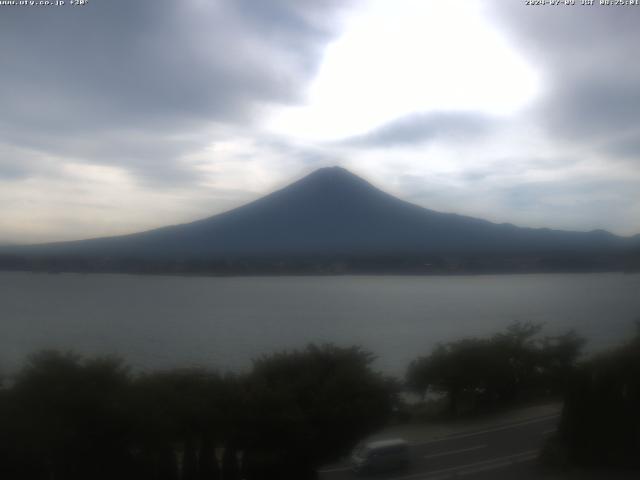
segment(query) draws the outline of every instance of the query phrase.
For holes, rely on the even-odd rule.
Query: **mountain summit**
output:
[[[371,256],[529,254],[611,251],[624,248],[638,242],[602,231],[578,232],[522,228],[509,224],[498,224],[470,217],[437,212],[403,201],[380,190],[363,179],[340,167],[321,168],[278,191],[236,209],[191,223],[167,227],[130,235],[25,247],[13,251],[27,254],[113,258],[133,258],[190,261],[231,258],[296,258],[312,256]]]

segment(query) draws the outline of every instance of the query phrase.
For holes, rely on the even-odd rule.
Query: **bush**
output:
[[[561,393],[581,351],[584,341],[572,331],[556,337],[539,337],[542,326],[529,323],[515,323],[502,332],[488,338],[469,338],[438,345],[428,356],[418,358],[410,364],[405,377],[407,387],[414,392],[423,396],[429,392],[445,393],[449,400],[449,412],[451,416],[512,404],[517,401],[543,396],[556,395]]]
[[[572,376],[566,397],[560,425],[561,440],[568,450],[570,460],[576,464],[627,467],[640,467],[640,327],[639,333],[634,340],[619,348],[600,355],[583,364]]]
[[[92,479],[181,480],[217,479],[238,480],[241,467],[247,480],[313,478],[318,464],[344,454],[355,442],[383,424],[391,413],[395,396],[394,384],[371,369],[372,355],[360,349],[310,345],[304,350],[274,354],[257,360],[250,374],[241,376],[223,375],[203,369],[174,370],[133,376],[120,360],[112,358],[87,359],[75,354],[46,351],[30,357],[11,388],[0,389],[0,477],[4,480]]]

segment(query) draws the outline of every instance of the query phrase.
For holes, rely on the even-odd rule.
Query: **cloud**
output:
[[[268,116],[287,107],[302,107],[340,30],[343,9],[364,2],[333,0],[94,0],[82,8],[2,8],[0,15],[0,83],[0,206],[0,238],[14,242],[66,239],[128,232],[205,217],[256,198],[313,169],[335,163],[354,170],[390,192],[430,208],[521,224],[589,229],[604,226],[620,233],[637,232],[640,146],[640,65],[633,61],[633,46],[640,42],[639,8],[527,8],[519,2],[483,0],[485,18],[511,48],[514,56],[535,68],[544,84],[540,95],[517,111],[487,116],[470,109],[416,111],[395,119],[390,114],[369,125],[382,125],[361,135],[329,143],[307,139],[305,125],[279,136],[268,133]],[[434,57],[421,48],[392,50],[385,58],[367,42],[358,46],[376,68],[389,68],[396,55],[408,65]],[[486,85],[469,75],[452,75],[443,62],[441,80],[459,85],[462,97],[467,84],[481,92]],[[463,55],[450,57],[469,68],[501,68],[503,55],[488,63],[480,51],[475,63]],[[488,88],[484,96],[494,102],[527,89],[514,83],[513,88]],[[339,123],[354,103],[340,101],[331,120]],[[372,99],[394,99],[394,90],[373,89]],[[448,62],[447,49],[434,42],[433,51]],[[347,78],[356,93],[363,87],[356,74]],[[461,36],[455,42],[463,49],[474,36]],[[451,30],[444,24],[439,39],[446,41]],[[405,112],[420,106],[408,97]],[[385,36],[370,32],[385,47]],[[416,17],[416,33],[424,27]],[[447,18],[457,18],[453,6]],[[379,24],[389,26],[386,15]]]
[[[527,55],[544,71],[546,92],[539,105],[532,112],[553,138],[584,146],[603,146],[610,159],[629,159],[628,150],[614,140],[621,135],[637,134],[640,123],[640,66],[634,59],[633,49],[640,41],[640,8],[592,5],[592,7],[578,6],[571,8],[529,8],[497,1],[492,3],[495,21],[521,51]]]
[[[192,179],[199,174],[180,159],[183,155],[201,148],[210,140],[212,126],[234,124],[249,130],[265,105],[295,103],[317,67],[321,50],[335,33],[331,20],[339,6],[338,2],[298,2],[279,0],[228,0],[223,2],[158,0],[97,0],[82,8],[3,8],[0,18],[0,43],[11,48],[2,48],[0,131],[5,144],[34,149],[84,162],[119,166],[143,181]]]
[[[55,161],[47,156],[40,153],[39,152],[0,143],[0,182],[21,181],[32,178],[45,176],[54,177],[60,175],[60,168],[55,165]]]
[[[485,115],[472,112],[443,112],[414,113],[394,120],[365,134],[347,139],[341,143],[348,145],[374,147],[410,146],[437,140],[453,140],[458,141],[480,136],[488,132],[495,125],[495,120]]]
[[[430,173],[397,176],[398,188],[405,192],[405,198],[422,205],[427,205],[436,210],[460,213],[501,223],[506,222],[525,227],[545,227],[569,230],[589,230],[604,228],[626,236],[637,233],[637,226],[629,222],[629,218],[640,213],[640,200],[636,194],[640,185],[637,178],[620,179],[596,176],[576,165],[565,172],[559,173],[549,165],[545,175],[545,160],[540,165],[536,159],[525,159],[516,163],[528,166],[529,170],[519,167],[502,171],[497,165],[475,177],[464,172],[437,175]],[[532,175],[531,171],[537,171],[537,175]]]
[[[14,180],[28,178],[31,174],[33,170],[32,170],[31,166],[25,164],[12,158],[7,158],[5,157],[0,159],[0,181]]]
[[[640,162],[640,132],[634,132],[634,135],[619,139],[615,139],[602,146],[602,152],[612,154],[619,158],[627,159],[631,161]]]

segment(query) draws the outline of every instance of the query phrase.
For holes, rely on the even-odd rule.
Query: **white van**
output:
[[[409,445],[404,439],[388,439],[368,442],[358,445],[354,450],[351,457],[351,468],[356,474],[375,473],[403,470],[407,469],[409,465]]]

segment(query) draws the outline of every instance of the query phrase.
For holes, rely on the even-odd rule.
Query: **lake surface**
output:
[[[43,348],[71,349],[86,354],[118,354],[134,367],[139,369],[202,365],[225,370],[242,370],[250,367],[252,357],[282,349],[303,347],[309,342],[331,342],[345,346],[358,344],[378,355],[375,367],[388,373],[401,375],[411,359],[428,352],[437,342],[453,340],[464,336],[493,334],[514,321],[546,322],[546,333],[553,334],[573,328],[588,339],[591,350],[611,347],[635,332],[633,320],[640,317],[640,275],[608,274],[576,274],[425,277],[403,276],[287,277],[240,277],[232,278],[18,273],[0,272],[0,370],[10,371],[20,365],[26,355]]]

